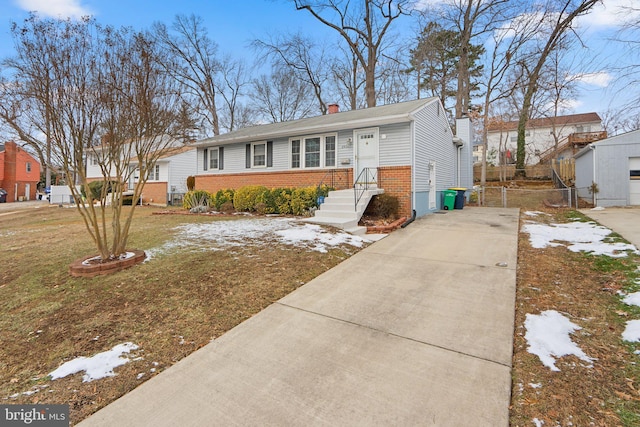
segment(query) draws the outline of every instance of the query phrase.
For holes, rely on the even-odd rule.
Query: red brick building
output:
[[[12,141],[0,145],[0,187],[7,191],[6,201],[10,202],[32,200],[36,199],[37,184],[40,180],[41,167],[39,162],[31,155]]]

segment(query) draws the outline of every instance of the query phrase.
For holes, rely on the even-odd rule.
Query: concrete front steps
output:
[[[355,203],[354,189],[330,191],[324,202],[315,212],[315,216],[304,220],[308,222],[333,226],[355,235],[365,235],[368,228],[357,225],[371,199],[374,195],[383,194],[385,190],[373,187],[364,191],[356,210]]]

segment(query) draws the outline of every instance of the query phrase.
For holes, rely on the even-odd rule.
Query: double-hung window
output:
[[[301,166],[301,143],[300,139],[293,139],[295,140],[291,140],[291,168],[300,168]]]
[[[267,149],[267,143],[254,143],[252,146],[252,167],[266,167]]]
[[[290,139],[290,168],[310,168],[335,167],[337,163],[337,134],[330,134],[328,135],[313,135]]]
[[[312,137],[304,139],[305,143],[304,145],[305,153],[305,167],[309,168],[316,167],[320,167],[321,147],[321,137]]]
[[[215,170],[219,169],[219,149],[217,148],[210,148],[209,151],[209,169],[211,169]]]
[[[26,172],[29,173],[31,172],[31,162],[26,162]]]
[[[325,136],[325,161],[324,167],[336,167],[336,138],[333,134],[329,136]]]

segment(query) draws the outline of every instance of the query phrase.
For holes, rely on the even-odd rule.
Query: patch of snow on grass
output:
[[[544,421],[542,420],[537,419],[539,418],[534,418],[532,421],[536,427],[542,427],[544,425]]]
[[[276,233],[284,243],[291,244],[297,246],[311,244],[311,249],[321,252],[327,252],[326,246],[338,246],[342,244],[346,244],[357,247],[362,247],[364,239],[344,232],[332,233],[318,225],[312,224],[306,224],[301,227],[299,226],[277,231]]]
[[[548,367],[553,371],[561,371],[555,365],[556,358],[568,355],[574,355],[587,363],[588,362],[591,367],[593,359],[587,356],[576,344],[571,341],[570,334],[581,329],[561,314],[554,310],[543,311],[540,315],[526,314],[525,327],[527,331],[525,335],[528,345],[528,352],[537,355],[543,364]]]
[[[110,350],[97,354],[91,357],[79,357],[63,364],[58,368],[49,374],[53,380],[77,373],[84,370],[83,382],[90,382],[94,380],[106,377],[115,376],[113,369],[129,362],[129,358],[122,355],[138,349],[138,346],[130,342],[121,344],[117,345]]]
[[[535,217],[539,215],[549,215],[549,214],[539,211],[526,211],[523,213],[527,216]]]
[[[625,331],[621,334],[624,341],[633,342],[640,341],[640,320],[631,320],[626,323]]]
[[[241,247],[249,245],[263,245],[271,243],[275,240],[282,243],[321,252],[327,252],[327,248],[344,244],[356,247],[362,247],[365,240],[342,231],[331,231],[318,225],[303,223],[299,221],[283,218],[248,218],[235,220],[216,221],[205,223],[184,224],[176,227],[178,234],[173,240],[160,247],[147,250],[147,261],[159,255],[177,249],[221,250],[232,247]]]
[[[640,292],[637,292],[626,295],[622,300],[625,304],[630,305],[640,306]]]
[[[612,231],[593,222],[577,222],[562,224],[542,224],[533,222],[529,222],[523,226],[523,231],[529,234],[530,240],[532,247],[541,249],[546,247],[565,246],[573,252],[587,252],[594,255],[606,255],[612,257],[627,257],[627,250],[639,253],[637,249],[633,245],[620,242],[606,242],[605,240]],[[567,245],[560,242],[567,242]]]

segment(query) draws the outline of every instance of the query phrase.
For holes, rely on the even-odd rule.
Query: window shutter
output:
[[[219,154],[218,165],[219,170],[223,170],[224,166],[224,152],[223,147],[219,147]]]
[[[246,168],[251,168],[251,144],[246,144]]]
[[[272,167],[273,165],[273,142],[271,141],[267,141],[267,161],[266,163],[267,167]]]
[[[203,170],[208,170],[208,149],[205,148],[203,151]]]

